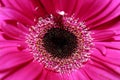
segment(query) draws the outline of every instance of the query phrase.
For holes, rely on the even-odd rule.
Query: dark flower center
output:
[[[43,40],[44,45],[43,43],[43,45],[48,53],[50,53],[53,57],[62,58],[60,59],[64,58],[68,58],[70,56],[74,53],[77,46],[77,38],[74,34],[69,31],[59,28],[51,28],[51,29],[47,31],[48,32],[44,35]]]
[[[88,30],[87,26],[80,20],[75,18],[74,15],[70,16],[69,16],[62,11],[57,13],[60,15],[55,15],[55,16],[51,14],[50,16],[44,18],[40,17],[36,25],[30,27],[29,32],[30,33],[26,35],[26,41],[24,41],[28,44],[28,48],[27,49],[33,54],[34,60],[35,60],[41,64],[41,63],[44,64],[45,68],[46,68],[53,71],[61,73],[68,73],[75,70],[80,68],[90,59],[90,55],[92,52],[93,42],[92,44],[93,39],[91,36],[91,32],[89,31]]]

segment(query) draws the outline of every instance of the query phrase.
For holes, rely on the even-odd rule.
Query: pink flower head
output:
[[[120,0],[103,0],[105,1],[97,0],[1,0],[0,3],[0,80],[120,80],[120,22]]]

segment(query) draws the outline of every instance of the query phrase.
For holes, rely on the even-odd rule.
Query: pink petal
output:
[[[115,41],[120,41],[120,36],[114,36],[113,39]]]
[[[6,77],[5,80],[11,80],[9,79],[13,80],[17,80],[15,79],[20,80],[39,80],[35,78],[37,78],[38,75],[39,77],[43,69],[43,68],[44,67],[39,64],[35,62],[31,62],[31,63],[22,68],[18,70],[12,74]],[[17,78],[16,76],[17,74]],[[41,78],[41,80],[42,80],[42,79]]]
[[[3,3],[1,0],[0,2],[0,7],[5,5]]]
[[[61,80],[62,79],[60,74],[55,72],[49,71],[48,72],[46,76],[45,80],[53,80],[53,79],[57,80]],[[41,78],[39,79],[41,80]],[[43,78],[43,80],[44,80],[44,79]]]
[[[92,80],[119,80],[119,75],[115,73],[112,72],[112,71],[102,64],[103,63],[105,63],[101,61],[102,63],[97,62],[93,61],[95,62],[91,64],[91,63],[86,65],[84,69],[87,74],[88,74],[91,79]]]
[[[87,18],[93,13],[100,8],[99,5],[103,3],[102,2],[98,0],[97,1],[91,0],[77,0],[77,2],[73,11],[72,11],[76,18],[80,18],[81,20],[85,20]],[[99,3],[99,4],[98,5],[98,3]],[[96,4],[97,4],[97,5],[96,6]],[[68,7],[68,9],[69,9],[69,8]],[[94,10],[94,11],[93,12],[93,10]]]
[[[100,44],[95,44],[95,46],[103,55],[104,57],[106,54],[106,47]]]
[[[69,15],[71,15],[75,13],[75,12],[72,11],[75,9],[76,9],[76,4],[80,1],[78,0],[68,0],[70,1],[64,0],[56,0],[58,1],[54,0],[52,1],[56,11],[59,10],[64,11]],[[66,4],[67,4],[67,5],[66,6]]]
[[[0,57],[6,54],[15,52],[19,51],[17,47],[15,46],[11,46],[9,47],[5,47],[0,49]],[[2,45],[1,44],[1,46],[2,46]]]
[[[112,20],[120,15],[119,10],[120,12],[120,5],[119,7],[120,1],[116,0],[118,1],[114,0],[111,0],[113,1],[109,1],[109,3],[102,12],[98,15],[97,14],[95,18],[95,16],[91,19],[87,21],[86,22],[90,23],[87,25],[91,25],[91,27],[97,27],[97,26],[110,21],[111,20]],[[104,0],[106,1],[108,0]],[[101,0],[100,2],[102,2]],[[104,1],[104,3],[105,3],[105,2]]]
[[[36,79],[41,80],[46,80],[47,79],[47,75],[50,75],[48,73],[49,71],[44,68],[43,69],[39,75]]]
[[[66,73],[64,74],[60,74],[62,80],[72,80],[73,78],[72,74],[70,73]]]
[[[10,70],[6,72],[0,72],[0,79],[2,80],[3,78],[4,77],[10,73],[12,71]]]
[[[100,31],[100,30],[96,32],[93,33],[95,34],[92,35],[95,41],[102,41],[111,39],[112,37],[116,35],[116,33],[114,31],[110,30],[104,30]]]
[[[29,31],[28,27],[27,27],[24,25],[18,22],[17,24],[17,28],[21,30],[22,32],[26,34],[26,33],[30,32]]]
[[[113,42],[109,41],[111,42],[95,42],[96,46],[98,45],[99,47],[101,45],[107,48],[114,49],[120,49],[120,42]]]
[[[0,40],[0,48],[13,47],[17,47],[18,46],[20,42],[18,41],[10,41]]]
[[[120,29],[119,24],[120,26],[120,20],[119,22],[120,17],[118,17],[114,19],[109,21],[108,22],[97,27],[93,29],[89,29],[92,31],[107,30],[111,30],[115,32],[116,34],[120,34]],[[104,27],[103,28],[103,26],[104,26]]]
[[[56,11],[52,0],[40,0],[40,4],[46,11],[47,12],[50,14],[54,14]]]
[[[120,21],[119,18],[120,20],[120,15],[116,20],[115,19],[113,23],[113,21],[111,22],[104,27],[108,27],[107,26],[109,27],[110,25],[113,26],[108,29],[112,30],[114,29],[118,35],[119,33],[120,35],[120,29],[119,24],[120,26]],[[112,23],[114,24],[111,24]],[[118,21],[118,20],[119,20],[119,21]]]
[[[41,4],[43,4],[44,9],[50,14],[56,14],[57,11],[63,11],[69,15],[75,14],[73,13],[75,12],[71,12],[75,9],[76,3],[81,3],[76,0],[69,0],[71,1],[63,0],[56,0],[58,1],[54,0],[41,0]],[[66,6],[66,4],[67,4],[67,5]]]
[[[101,61],[113,64],[118,65],[120,65],[119,60],[120,62],[120,51],[119,50],[115,50],[107,49],[106,54],[106,56],[103,56],[100,51],[99,51],[96,49],[95,49],[93,54],[91,54],[93,60],[94,59],[99,59],[99,61]],[[111,51],[111,52],[110,53],[110,51]]]
[[[19,49],[17,51],[22,49],[26,49],[27,46],[26,43],[21,42],[23,41],[19,41],[13,40],[14,41],[10,40],[0,40],[0,48],[1,50],[8,49],[13,47],[17,49],[14,50]],[[3,51],[3,53],[4,53],[4,52]],[[1,52],[1,54],[2,54],[2,53]]]
[[[1,26],[2,28],[2,29],[6,35],[14,39],[23,40],[25,39],[26,32],[23,32],[21,29],[17,28],[15,28],[17,27],[12,25],[6,24],[5,24]]]
[[[5,40],[3,36],[3,32],[0,32],[0,40]]]
[[[32,60],[33,58],[31,55],[26,52],[17,52],[13,51],[15,52],[9,52],[11,51],[8,52],[7,50],[7,54],[0,56],[0,63],[1,67],[0,65],[0,71],[1,71],[13,68],[16,66],[19,66],[24,64]],[[9,49],[9,48],[8,47],[8,49]]]
[[[37,18],[46,16],[47,14],[48,16],[48,13],[43,5],[40,0],[32,0],[32,2],[34,5],[33,10],[34,8],[34,13],[36,19],[37,16]]]
[[[109,58],[113,59],[112,63],[118,65],[116,64],[120,65],[119,61],[120,57],[120,50],[119,49],[115,49],[107,48],[107,55],[105,55]],[[110,61],[109,60],[109,62],[110,62]],[[114,61],[116,62],[113,62]]]
[[[74,80],[89,80],[89,79],[86,74],[85,75],[81,69],[79,69],[71,73],[72,75],[72,76],[71,80],[73,79]]]
[[[98,15],[99,15],[101,12],[104,11],[104,9],[106,9],[110,3],[110,1],[109,0],[104,0],[104,2],[101,1],[101,0],[97,0],[97,1],[91,0],[91,1],[87,0],[87,2],[89,5],[86,5],[86,3],[85,2],[83,2],[83,5],[86,5],[85,7],[85,9],[83,9],[81,8],[82,11],[80,11],[80,12],[78,11],[81,15],[77,14],[79,16],[81,17],[81,16],[84,16],[84,17],[86,21],[95,18]],[[81,14],[80,12],[82,12]],[[101,5],[102,5],[102,6]],[[77,9],[76,9],[77,10]],[[84,14],[83,14],[84,13]]]
[[[2,16],[2,17],[1,21],[2,20],[10,19],[15,20],[24,24],[31,25],[35,24],[33,23],[35,22],[31,20],[22,14],[14,10],[13,9],[0,7],[0,16]]]
[[[17,0],[11,0],[13,1],[9,0],[2,0],[3,4],[4,2],[5,7],[8,7],[13,9],[21,13],[26,16],[30,19],[33,19],[34,17],[33,12],[34,14],[34,12],[33,8],[34,4],[32,4],[32,2],[28,0],[19,0],[21,1]],[[19,5],[23,4],[22,5],[22,6]]]
[[[109,72],[107,73],[110,73],[115,76],[117,77],[115,78],[119,78],[120,73],[120,69],[119,65],[110,63],[104,60],[97,58],[92,58],[92,59],[95,63],[94,64],[99,66],[97,67],[100,67],[105,69]]]

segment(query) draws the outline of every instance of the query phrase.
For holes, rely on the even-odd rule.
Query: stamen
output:
[[[58,11],[58,14],[64,16],[65,14],[65,12],[63,11]]]
[[[30,32],[26,37],[26,43],[28,44],[28,48],[29,50],[33,55],[35,60],[39,62],[40,64],[44,64],[47,69],[57,72],[62,73],[70,72],[80,68],[90,59],[91,50],[93,45],[92,40],[93,42],[93,38],[91,36],[91,32],[89,32],[87,26],[86,27],[85,23],[81,22],[77,19],[74,18],[74,16],[70,17],[66,15],[65,14],[63,11],[57,13],[61,16],[56,16],[50,15],[49,17],[43,18],[40,17],[38,20],[38,23],[34,26],[31,27],[29,32]]]
[[[35,7],[35,11],[37,11],[39,8],[40,7]]]

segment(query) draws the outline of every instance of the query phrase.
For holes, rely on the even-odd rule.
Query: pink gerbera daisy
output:
[[[1,0],[0,3],[0,80],[120,80],[120,23],[120,0],[103,0],[105,1],[97,0]]]

